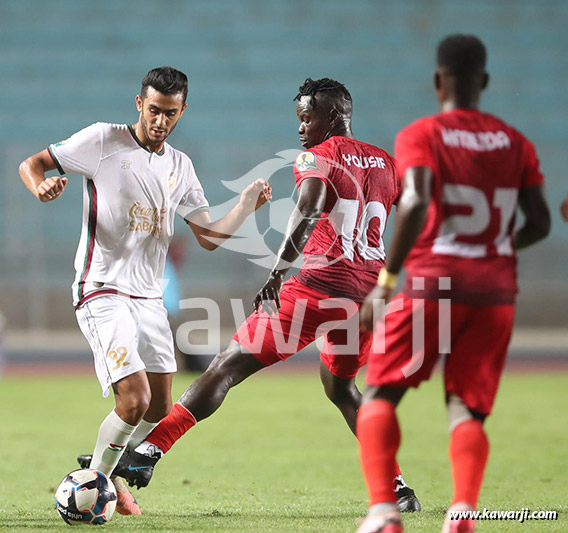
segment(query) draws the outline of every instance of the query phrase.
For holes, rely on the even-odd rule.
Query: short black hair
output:
[[[157,91],[163,94],[169,95],[183,93],[183,103],[185,104],[188,92],[188,78],[184,73],[169,66],[165,66],[152,69],[145,76],[142,81],[141,96],[144,97],[148,87],[152,87]]]
[[[302,96],[311,96],[311,105],[315,108],[315,102],[314,97],[316,93],[323,93],[341,111],[351,113],[352,107],[352,97],[345,85],[335,80],[329,78],[325,78],[314,80],[308,77],[299,88],[299,93],[295,96],[294,101],[299,101]]]
[[[437,62],[438,66],[447,69],[448,73],[453,75],[462,77],[467,76],[475,76],[485,73],[486,60],[487,55],[485,46],[479,38],[473,35],[457,34],[446,36],[439,44],[437,50]]]

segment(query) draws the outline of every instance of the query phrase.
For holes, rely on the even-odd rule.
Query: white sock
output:
[[[159,423],[160,422],[148,422],[143,419],[136,428],[134,432],[131,436],[128,442],[129,449],[135,449],[138,445],[144,441],[144,440]]]
[[[99,429],[97,440],[90,465],[90,468],[96,469],[101,471],[108,475],[112,473],[122,454],[130,437],[137,427],[126,423],[119,417],[113,409],[102,423]]]

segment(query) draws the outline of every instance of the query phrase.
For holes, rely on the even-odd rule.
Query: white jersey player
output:
[[[174,217],[176,212],[188,220],[198,210],[208,208],[208,204],[189,157],[165,143],[160,152],[152,152],[142,144],[132,127],[124,125],[96,123],[73,135],[70,139],[51,145],[48,149],[60,173],[82,174],[84,178],[83,227],[75,261],[76,277],[73,285],[74,305],[79,306],[103,292],[119,292],[135,297],[156,298],[161,296],[161,275],[163,271],[168,247],[174,231]]]
[[[244,190],[237,205],[223,218],[211,222],[206,198],[189,157],[165,142],[186,109],[187,81],[185,74],[170,67],[161,67],[148,72],[143,81],[141,93],[135,97],[139,118],[134,126],[96,123],[28,158],[20,166],[20,176],[30,191],[42,202],[52,201],[63,193],[67,184],[67,177],[45,177],[46,172],[57,169],[60,174],[83,174],[84,205],[82,233],[75,260],[76,277],[73,286],[73,299],[79,324],[93,351],[96,372],[105,397],[113,387],[116,407],[101,424],[90,467],[111,474],[127,444],[140,442],[171,409],[171,380],[176,368],[172,335],[161,298],[161,285],[167,251],[173,234],[175,214],[183,216],[202,247],[212,250],[231,236],[247,217],[271,197],[270,187],[263,179],[256,180]],[[139,506],[120,482],[117,510],[123,514],[140,514]]]

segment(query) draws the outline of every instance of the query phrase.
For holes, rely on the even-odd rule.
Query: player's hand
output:
[[[270,186],[266,180],[259,178],[243,190],[240,200],[244,208],[250,213],[251,213],[263,206],[268,201],[272,199],[272,191]]]
[[[38,199],[42,202],[47,202],[52,201],[58,198],[64,191],[66,187],[68,180],[66,177],[55,176],[46,178],[37,188],[37,195]]]
[[[264,205],[269,201],[272,199],[272,191],[271,187],[268,182],[265,182],[263,188],[262,192],[258,196],[255,208],[255,210],[257,210]]]
[[[561,205],[560,209],[562,217],[565,222],[568,222],[568,196],[567,196]]]
[[[270,316],[276,315],[280,309],[281,305],[280,304],[279,294],[284,280],[279,276],[277,274],[271,273],[268,279],[262,288],[258,292],[255,298],[253,305],[255,312],[264,311]]]
[[[359,314],[361,328],[365,331],[374,331],[374,326],[376,320],[384,320],[386,306],[392,297],[394,290],[389,288],[376,285],[373,289],[367,296],[360,309]]]

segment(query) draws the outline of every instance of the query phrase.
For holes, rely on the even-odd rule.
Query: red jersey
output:
[[[519,192],[521,188],[544,183],[534,147],[521,133],[498,118],[477,110],[457,109],[420,119],[401,131],[395,140],[395,153],[400,177],[408,168],[423,166],[430,168],[433,174],[432,195],[424,228],[406,259],[407,283],[403,292],[411,296],[430,298],[445,296],[464,303],[489,305],[512,303],[517,290],[516,277],[516,257],[512,239]],[[424,278],[424,290],[420,291],[420,284],[412,286],[413,277]],[[445,282],[439,282],[439,278],[451,278],[451,290],[442,290]]]
[[[304,263],[296,278],[309,287],[332,296],[348,298],[357,302],[362,302],[376,282],[379,270],[384,265],[385,251],[382,237],[390,209],[401,191],[394,161],[388,153],[378,147],[346,137],[334,136],[309,150],[301,153],[295,162],[294,171],[298,188],[306,178],[317,178],[325,181],[327,189],[324,209],[304,249]]]

